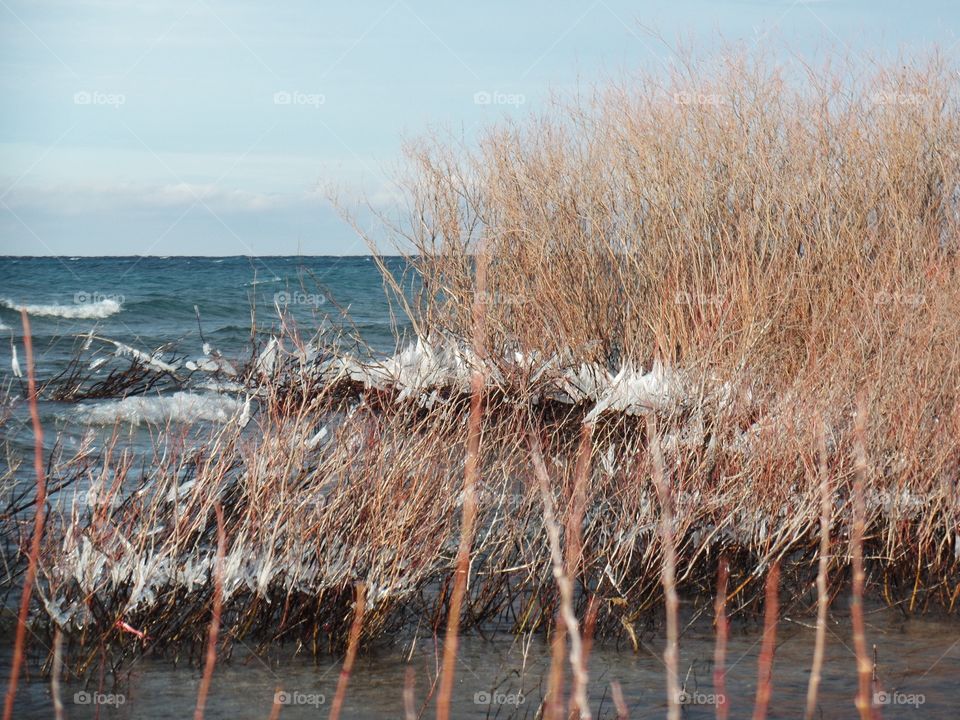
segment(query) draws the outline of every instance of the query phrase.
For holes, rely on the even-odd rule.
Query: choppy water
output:
[[[280,329],[280,314],[296,323],[306,340],[320,328],[339,328],[358,336],[376,353],[396,350],[396,335],[408,331],[405,324],[393,325],[380,271],[371,257],[174,257],[4,258],[0,258],[0,383],[14,400],[25,395],[25,379],[14,377],[14,352],[22,373],[25,368],[20,309],[25,308],[30,316],[37,376],[40,383],[61,373],[89,334],[114,340],[148,354],[172,343],[183,357],[202,358],[205,343],[235,362],[250,358],[252,326],[263,339]],[[40,407],[49,449],[58,441],[69,448],[89,425],[164,423],[167,419],[186,424],[192,419],[209,421],[230,413],[236,396],[195,391],[179,398],[159,397],[154,393],[120,403],[109,398],[79,404],[44,401]],[[2,429],[3,438],[19,452],[28,452],[32,442],[24,403],[14,403],[12,419]],[[395,272],[402,270],[402,259],[386,258],[387,265]],[[102,378],[117,364],[112,362],[94,372]]]
[[[955,718],[960,701],[960,635],[957,622],[922,618],[904,619],[895,611],[883,609],[868,614],[868,641],[875,646],[880,689],[876,697],[884,718]],[[241,647],[230,661],[216,665],[206,718],[267,718],[277,692],[284,703],[280,718],[326,717],[329,712],[341,666],[339,658],[260,657]],[[496,634],[491,641],[473,637],[462,638],[452,713],[454,718],[535,717],[545,689],[550,659],[549,647],[537,637],[527,645],[511,637]],[[200,679],[199,670],[148,657],[137,661],[118,686],[107,680],[99,694],[95,684],[66,683],[63,694],[69,718],[94,718],[100,701],[100,718],[184,718],[192,715]],[[443,653],[429,636],[419,638],[411,651],[410,639],[359,656],[349,685],[343,717],[356,719],[404,717],[403,694],[408,666],[414,668],[416,707],[421,709]],[[632,718],[663,718],[666,714],[662,635],[649,635],[638,653],[610,644],[596,644],[590,659],[591,703],[594,717],[615,718],[610,692],[612,681],[620,682]],[[815,634],[807,625],[784,617],[778,627],[770,718],[802,718]],[[853,700],[857,692],[856,663],[847,618],[831,621],[817,718],[856,718]],[[684,718],[713,718],[717,698],[712,683],[714,639],[709,623],[699,622],[682,636],[680,669],[685,691]],[[751,717],[755,698],[758,654],[763,632],[759,623],[737,623],[732,628],[727,657],[727,701],[731,718]],[[24,682],[19,698],[20,718],[44,718],[52,716],[49,683],[37,677]],[[423,717],[433,717],[432,703]]]
[[[177,340],[199,353],[201,344],[195,308],[199,311],[204,339],[226,352],[240,352],[250,336],[252,306],[256,306],[258,327],[267,331],[277,325],[276,302],[305,327],[318,327],[324,322],[342,323],[338,306],[348,308],[353,323],[367,342],[379,349],[392,350],[394,344],[390,318],[380,273],[371,257],[281,257],[251,258],[167,257],[21,258],[4,257],[0,259],[0,320],[4,334],[20,335],[19,307],[26,306],[31,316],[33,331],[43,363],[37,363],[40,371],[51,372],[69,356],[70,344],[52,341],[87,333],[94,328],[97,333],[139,347],[150,349]],[[0,361],[5,372],[10,370],[10,343],[0,347]],[[386,260],[392,268],[400,268],[402,260],[395,258]]]

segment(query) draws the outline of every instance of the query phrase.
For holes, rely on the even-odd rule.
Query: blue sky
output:
[[[0,254],[208,254],[357,254],[366,249],[327,203],[331,187],[348,206],[364,196],[388,206],[403,141],[434,128],[450,128],[467,136],[503,115],[520,116],[536,109],[550,91],[564,92],[644,67],[656,70],[670,60],[670,45],[682,39],[707,53],[724,41],[780,47],[815,59],[830,48],[888,57],[937,44],[955,58],[960,27],[960,8],[956,2],[772,1],[624,2],[620,0],[456,3],[418,0],[259,3],[240,0],[77,0],[20,2],[0,0],[0,83]],[[653,39],[643,28],[655,29],[668,44]]]

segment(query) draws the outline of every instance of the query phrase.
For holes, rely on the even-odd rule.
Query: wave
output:
[[[134,425],[142,424],[187,423],[202,421],[225,423],[239,411],[243,404],[229,397],[182,392],[176,392],[169,396],[157,397],[130,397],[120,400],[103,402],[78,409],[79,418],[89,424],[98,425],[111,425],[117,422],[124,422]]]
[[[70,305],[50,304],[22,305],[5,298],[0,298],[0,306],[17,311],[25,311],[30,315],[40,317],[57,317],[69,319],[84,319],[105,318],[120,312],[123,305],[115,299],[105,298],[95,302],[78,302]]]

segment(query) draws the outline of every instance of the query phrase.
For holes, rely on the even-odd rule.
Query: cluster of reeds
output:
[[[960,468],[960,285],[960,127],[956,70],[944,59],[824,70],[733,53],[718,62],[678,61],[669,77],[642,76],[556,103],[537,116],[491,128],[474,147],[441,138],[412,145],[404,221],[388,226],[423,282],[424,293],[406,306],[421,334],[469,337],[476,282],[473,259],[481,242],[488,256],[485,341],[475,352],[507,376],[515,358],[560,358],[565,367],[672,368],[689,380],[688,404],[662,423],[668,442],[692,445],[674,456],[676,491],[702,507],[680,507],[681,521],[715,507],[711,533],[749,531],[735,509],[758,509],[768,536],[775,539],[781,517],[807,518],[812,530],[820,513],[813,459],[820,426],[826,423],[830,470],[838,477],[836,517],[848,517],[854,399],[862,394],[867,411],[866,445],[873,466],[865,488],[869,527],[876,513],[885,517],[870,534],[882,572],[905,563],[916,568],[915,588],[927,586],[951,605],[957,549],[957,479]],[[705,412],[703,398],[723,396],[719,409]]]
[[[374,641],[401,626],[448,638],[437,714],[447,716],[457,636],[472,629],[552,633],[556,651],[545,713],[560,718],[566,705],[586,718],[589,651],[594,635],[622,638],[638,648],[645,621],[666,606],[669,710],[678,717],[677,597],[693,597],[708,610],[717,577],[718,683],[728,615],[766,606],[768,628],[760,661],[757,716],[767,713],[779,589],[791,587],[791,604],[818,609],[821,627],[829,602],[851,580],[857,602],[870,592],[915,612],[932,605],[953,609],[957,599],[960,340],[958,265],[960,127],[954,82],[943,62],[878,70],[875,76],[831,75],[732,58],[712,71],[681,65],[666,84],[640,77],[522,123],[492,129],[474,150],[438,143],[413,147],[407,223],[394,226],[424,287],[420,297],[406,296],[401,278],[388,277],[423,342],[455,347],[441,359],[421,351],[377,361],[306,343],[291,330],[244,369],[247,406],[200,443],[166,427],[149,466],[103,449],[92,463],[50,462],[50,485],[60,487],[82,467],[82,491],[55,504],[37,552],[39,615],[64,634],[72,670],[87,673],[102,660],[104,646],[122,653],[165,650],[211,663],[238,638],[265,645],[290,639],[318,653]],[[869,710],[869,668],[855,602],[862,714]],[[337,692],[339,712],[350,669]],[[562,691],[568,664],[571,696]]]

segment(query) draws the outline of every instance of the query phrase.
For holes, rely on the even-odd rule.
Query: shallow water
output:
[[[877,675],[886,696],[877,696],[884,718],[954,718],[960,705],[960,622],[951,619],[905,618],[893,610],[881,609],[868,613],[868,643],[876,646]],[[326,717],[332,702],[340,669],[338,658],[324,658],[315,663],[304,657],[259,657],[240,645],[231,660],[216,666],[206,714],[208,718],[268,718],[277,691],[285,701],[280,718]],[[546,685],[549,649],[539,637],[528,642],[497,634],[491,640],[463,637],[457,666],[453,718],[535,717]],[[159,659],[143,658],[130,666],[129,679],[114,685],[108,680],[98,699],[94,688],[68,681],[64,689],[65,705],[70,718],[95,718],[99,698],[101,718],[182,718],[192,715],[200,678],[199,670]],[[415,694],[418,710],[441,661],[442,650],[429,636],[367,651],[358,658],[346,697],[343,718],[403,718],[403,693],[408,666],[415,670]],[[610,698],[610,682],[621,683],[632,718],[663,718],[666,714],[664,669],[661,659],[663,636],[650,635],[639,652],[609,643],[596,644],[590,659],[591,707],[595,717],[616,717]],[[802,718],[815,633],[805,622],[782,618],[779,624],[769,718]],[[855,718],[856,670],[849,620],[837,617],[830,623],[817,718]],[[688,702],[683,709],[685,718],[713,718],[715,712],[712,679],[713,636],[708,624],[701,622],[682,636],[680,669]],[[732,718],[752,716],[762,629],[760,624],[742,622],[732,625],[727,657],[727,700]],[[18,718],[50,718],[52,710],[48,682],[36,676],[22,683],[17,702]],[[9,662],[9,643],[4,642],[4,674]],[[433,716],[432,703],[423,717]]]

